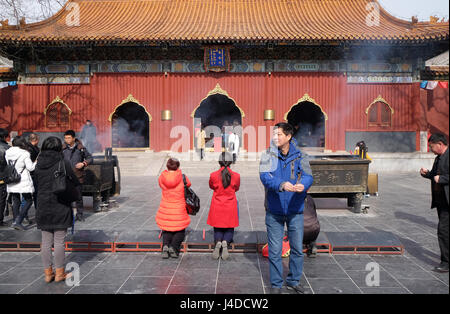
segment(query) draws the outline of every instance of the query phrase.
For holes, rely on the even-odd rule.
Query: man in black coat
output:
[[[436,133],[436,134],[431,135],[428,141],[429,143],[430,149],[436,156],[431,172],[427,169],[423,168],[420,169],[420,173],[423,177],[431,180],[432,198],[431,208],[437,208],[439,220],[438,227],[438,238],[441,254],[441,264],[433,269],[438,272],[449,272],[449,184],[449,155],[448,142],[446,138],[443,134]]]
[[[72,168],[80,183],[83,184],[84,180],[84,171],[87,166],[92,163],[93,159],[91,154],[75,136],[75,132],[73,130],[69,130],[65,132],[64,137],[65,144],[63,146],[63,154],[65,159],[69,161],[72,166]],[[76,202],[76,206],[77,210],[76,219],[80,221],[84,221],[83,214],[83,201],[81,196],[79,200]],[[79,194],[82,195],[82,189],[82,185],[78,186]]]
[[[7,195],[7,184],[3,182],[3,172],[7,164],[5,157],[5,153],[10,147],[7,142],[7,138],[9,137],[9,132],[1,127],[0,130],[0,226],[5,226],[4,219],[4,214],[6,205]]]

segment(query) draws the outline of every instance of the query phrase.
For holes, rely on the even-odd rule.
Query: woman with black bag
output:
[[[27,148],[26,139],[21,136],[16,136],[12,142],[13,147],[8,149],[5,154],[5,158],[11,169],[15,169],[14,177],[14,181],[9,182],[7,185],[7,192],[12,196],[13,214],[13,222],[12,227],[17,230],[27,230],[22,224],[23,220],[28,216],[28,211],[32,204],[32,195],[35,190],[30,172],[35,169],[36,162],[33,162],[30,157],[30,153],[26,150]],[[21,197],[23,197],[24,201],[22,204]]]
[[[69,162],[64,159],[62,152],[62,143],[60,139],[56,137],[49,137],[43,142],[41,152],[39,156],[35,170],[36,183],[38,188],[36,218],[37,228],[42,231],[42,237],[41,254],[45,272],[45,281],[48,283],[54,280],[56,282],[62,281],[72,275],[65,273],[64,261],[65,257],[65,238],[68,228],[72,226],[73,220],[73,215],[71,203],[79,198],[78,191],[75,187],[80,184]],[[56,272],[53,271],[52,264],[52,245],[54,245],[54,264]],[[65,189],[60,188],[65,186]]]
[[[159,185],[162,191],[162,196],[159,208],[156,215],[155,219],[158,226],[162,231],[163,243],[162,258],[166,259],[170,257],[175,258],[179,257],[180,248],[185,236],[185,230],[189,225],[191,221],[186,208],[185,189],[185,185],[183,181],[183,175],[180,168],[180,162],[174,158],[170,158],[167,162],[167,170],[163,171],[158,179]],[[191,183],[185,175],[186,181],[186,187],[190,187]]]

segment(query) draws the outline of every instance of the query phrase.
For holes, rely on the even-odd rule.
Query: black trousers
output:
[[[439,220],[438,227],[438,233],[437,231],[439,245],[441,253],[441,263],[449,266],[449,210],[448,206],[446,207],[437,208]]]
[[[0,184],[0,223],[4,221],[4,215],[6,207],[7,199],[7,185],[5,184]]]
[[[177,252],[181,251],[180,250],[181,244],[183,241],[185,237],[185,229],[182,230],[173,232],[169,231],[164,231],[162,232],[163,242],[163,246],[166,246],[171,247]]]
[[[80,185],[76,187],[78,189],[80,197],[80,199],[76,201],[77,214],[83,214],[84,210],[84,207],[82,193],[82,185]]]

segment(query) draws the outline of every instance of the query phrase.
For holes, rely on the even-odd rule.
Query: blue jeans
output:
[[[281,288],[283,284],[282,244],[284,233],[284,225],[287,225],[290,248],[289,267],[289,272],[285,283],[290,286],[297,286],[299,283],[302,275],[304,258],[303,253],[303,241],[304,219],[303,214],[281,215],[276,215],[267,210],[265,219],[267,230],[269,254],[269,266],[271,287]]]

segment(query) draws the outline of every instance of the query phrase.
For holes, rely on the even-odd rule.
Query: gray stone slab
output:
[[[305,265],[303,270],[306,277],[315,279],[319,278],[334,279],[347,279],[350,277],[336,264],[309,264]]]
[[[76,231],[73,235],[69,233],[67,237],[66,238],[66,242],[114,242],[115,238],[120,234],[117,232],[112,231],[96,230],[76,230]]]
[[[130,276],[134,269],[115,269],[112,272],[111,269],[105,268],[96,268],[83,279],[81,280],[80,284],[96,284],[117,285],[122,284]]]
[[[12,230],[1,230],[0,233],[0,242],[41,242],[42,235],[40,230],[37,230],[33,228],[30,229],[26,231]]]
[[[376,232],[327,232],[326,234],[330,243],[333,247],[354,246],[402,246],[402,244],[396,235],[390,232],[382,231],[378,231]]]
[[[365,294],[410,294],[411,292],[404,288],[400,287],[395,288],[377,287],[372,287],[368,288],[360,288],[363,292]]]
[[[258,242],[256,233],[251,231],[236,231],[235,230],[233,239],[234,243],[245,244],[255,244]]]
[[[12,269],[7,272],[0,275],[0,283],[5,284],[29,284],[33,282],[41,277],[43,278],[44,274],[42,268],[33,268],[21,267],[17,267]]]
[[[308,282],[310,283],[311,287],[315,294],[361,294],[362,292],[352,281],[351,279],[323,279],[319,278],[317,279],[313,279],[308,277]]]
[[[228,277],[231,273],[233,276],[244,277],[260,277],[260,269],[257,263],[228,263],[225,261],[220,263],[218,278],[220,280],[223,278]]]
[[[254,277],[245,276],[247,277],[241,277],[230,274],[230,275],[219,279],[217,283],[216,293],[219,294],[264,294],[264,289],[263,284],[260,276]]]
[[[123,269],[134,269],[145,259],[145,254],[139,253],[129,253],[119,252],[115,254],[112,254],[101,262],[98,267],[99,268],[117,269],[115,268]]]
[[[160,256],[160,260],[154,260],[149,261],[148,259],[144,259],[135,270],[132,274],[132,277],[149,277],[164,276],[162,277],[169,276],[173,276],[178,267],[178,263],[174,263],[169,260],[162,260]]]
[[[449,285],[437,280],[425,280],[405,279],[399,279],[400,282],[409,290],[414,294],[449,294]]]
[[[205,231],[203,236],[203,230],[193,230],[191,231],[186,235],[185,242],[196,243],[214,243],[214,234],[213,229],[209,229]]]
[[[28,286],[24,289],[20,291],[20,294],[66,294],[72,287],[73,286],[68,286],[64,281],[60,282],[57,283],[53,282],[50,284],[46,283],[43,277],[41,280],[37,280],[32,284]]]
[[[0,262],[0,275],[4,273],[17,266],[17,263],[15,262]]]
[[[106,294],[112,294],[116,293],[122,284],[80,284],[80,286],[76,286],[71,289],[68,293],[69,294],[95,294],[99,295]]]
[[[179,286],[174,285],[170,285],[169,290],[168,288],[167,294],[203,294],[214,294],[215,292],[215,286],[204,286],[184,285],[177,285]]]
[[[172,277],[130,277],[123,285],[118,291],[118,294],[164,294],[168,287]]]
[[[158,243],[162,241],[163,240],[159,238],[160,232],[160,230],[128,230],[120,232],[120,233],[116,241],[117,242],[125,243],[138,242],[158,242]]]
[[[207,268],[193,268],[188,271],[182,270],[177,270],[173,278],[172,285],[182,285],[188,283],[191,285],[200,286],[213,286],[216,284],[217,276],[217,269],[211,268],[213,269]]]
[[[6,284],[0,283],[0,294],[16,294],[27,286],[26,284]]]

